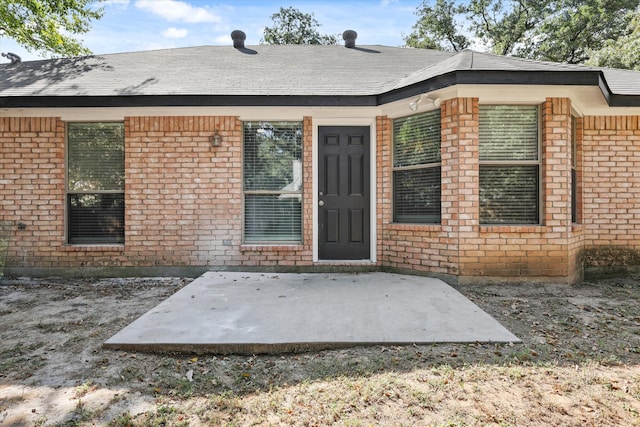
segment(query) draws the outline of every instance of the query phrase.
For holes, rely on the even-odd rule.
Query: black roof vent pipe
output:
[[[345,30],[342,35],[343,39],[345,42],[345,47],[348,48],[353,48],[357,45],[355,44],[357,37],[357,32],[353,30]]]
[[[21,57],[14,53],[10,52],[4,53],[5,52],[1,53],[1,56],[6,58],[10,60],[11,62],[11,64],[17,64],[21,63]]]
[[[244,43],[246,39],[246,35],[243,31],[239,30],[235,30],[231,32],[231,37],[233,41],[233,47],[237,49],[241,49],[245,47]]]

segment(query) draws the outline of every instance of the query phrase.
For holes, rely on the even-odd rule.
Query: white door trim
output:
[[[318,249],[318,180],[319,173],[318,166],[318,140],[319,132],[318,128],[322,126],[369,126],[370,130],[370,190],[371,194],[370,201],[370,259],[364,263],[376,263],[377,245],[377,182],[376,178],[377,174],[376,166],[377,153],[376,122],[375,118],[324,118],[313,118],[312,143],[312,174],[313,208],[312,212],[313,242],[313,262],[346,264],[344,263],[357,264],[362,264],[364,261],[344,260],[346,261],[335,260],[327,261],[319,260]]]

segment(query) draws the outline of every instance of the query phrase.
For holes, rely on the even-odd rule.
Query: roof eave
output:
[[[612,94],[601,72],[596,70],[580,71],[523,71],[477,70],[457,70],[412,85],[390,91],[378,96],[379,102],[383,104],[400,100],[410,97],[456,85],[547,85],[570,86],[599,86],[609,103]],[[640,96],[636,96],[638,102],[640,102]]]
[[[34,96],[0,97],[0,108],[62,108],[85,107],[282,107],[375,107],[421,94],[457,85],[547,85],[570,86],[598,86],[609,106],[615,107],[640,106],[640,95],[627,95],[613,94],[602,72],[598,70],[536,71],[457,70],[430,78],[415,84],[395,89],[376,95],[179,95],[125,95],[103,96]]]
[[[370,95],[358,96],[320,95],[182,95],[117,95],[113,96],[40,96],[0,97],[0,108],[62,108],[85,107],[240,107],[263,106],[285,107],[326,106],[376,106],[376,96]]]

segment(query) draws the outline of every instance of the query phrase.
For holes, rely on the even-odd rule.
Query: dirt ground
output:
[[[640,426],[640,276],[571,285],[533,285],[511,284],[455,287],[523,340],[523,344],[509,345],[481,344],[445,344],[421,346],[383,347],[379,346],[283,355],[232,356],[130,353],[101,349],[105,340],[189,282],[189,278],[117,279],[0,279],[0,425],[15,426],[191,426],[218,425],[241,426],[379,426]]]

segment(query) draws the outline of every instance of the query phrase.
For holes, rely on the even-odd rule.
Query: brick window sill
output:
[[[415,224],[395,223],[391,223],[387,225],[386,224],[385,228],[396,230],[401,230],[411,231],[415,230],[426,231],[439,231],[443,228],[441,224]]]
[[[283,245],[265,244],[244,244],[240,246],[240,252],[281,252],[286,251],[291,252],[295,252],[304,250],[304,246],[300,244]]]
[[[480,225],[480,232],[483,233],[542,233],[547,231],[547,227],[542,225]]]
[[[122,245],[117,245],[63,245],[61,250],[68,252],[124,252],[126,246]]]

